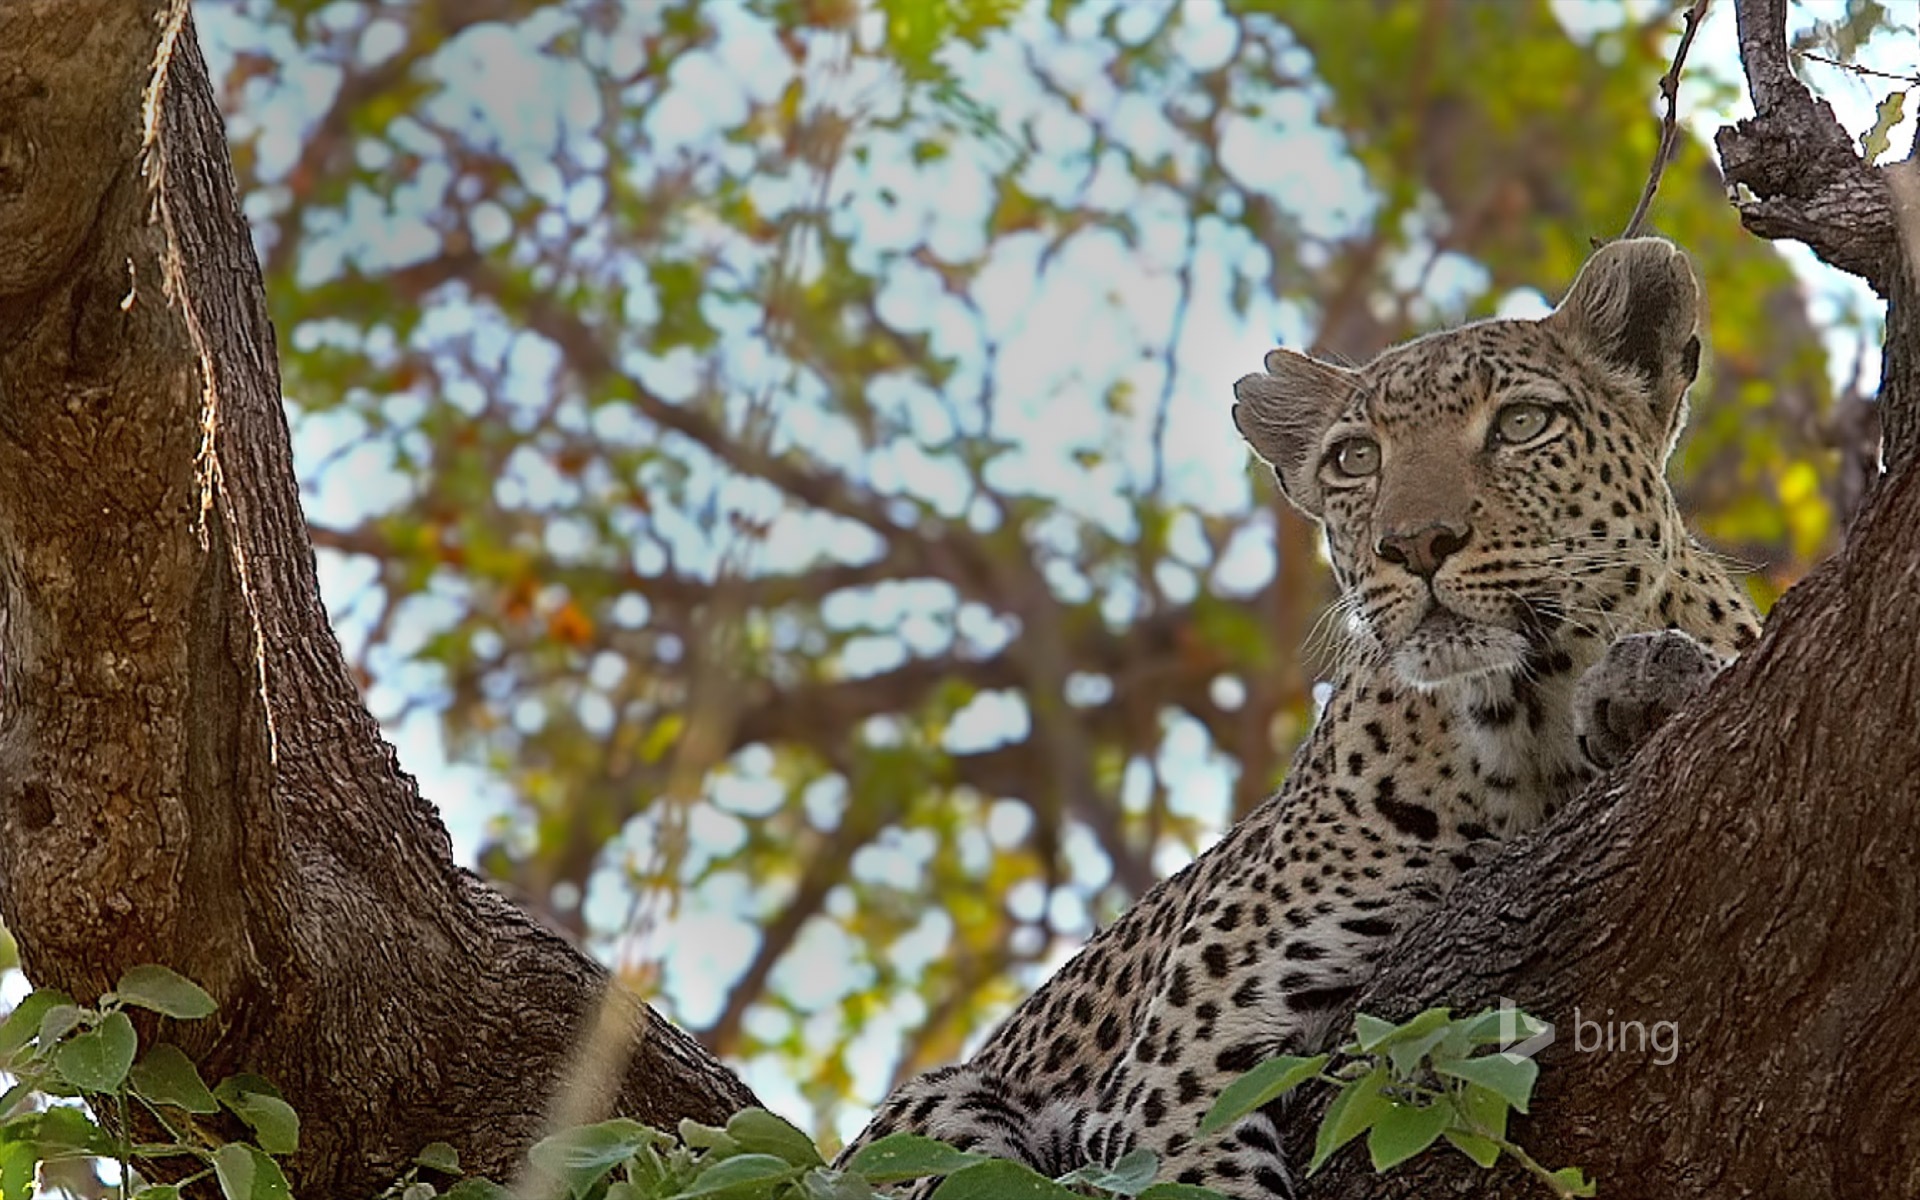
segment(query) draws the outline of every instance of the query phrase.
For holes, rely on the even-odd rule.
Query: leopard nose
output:
[[[1420,578],[1431,578],[1446,558],[1463,548],[1471,536],[1471,527],[1434,522],[1410,533],[1393,533],[1381,537],[1375,548],[1378,557],[1402,566]]]

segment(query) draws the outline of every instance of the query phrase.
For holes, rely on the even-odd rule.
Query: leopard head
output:
[[[1365,366],[1349,370],[1282,349],[1269,353],[1264,370],[1236,383],[1235,423],[1292,503],[1322,524],[1353,633],[1416,687],[1525,668],[1530,658],[1570,639],[1606,642],[1636,619],[1685,535],[1663,472],[1685,418],[1685,395],[1699,364],[1698,288],[1686,257],[1666,240],[1636,239],[1609,244],[1589,260],[1558,309],[1540,320],[1492,320],[1428,336],[1389,350]]]

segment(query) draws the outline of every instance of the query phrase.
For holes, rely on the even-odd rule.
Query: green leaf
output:
[[[109,1013],[94,1029],[73,1037],[59,1047],[54,1056],[54,1067],[67,1082],[82,1090],[98,1092],[114,1092],[126,1077],[137,1051],[137,1036],[125,1012]]]
[[[934,1191],[930,1200],[1083,1200],[1076,1193],[1022,1164],[1004,1160],[991,1160],[970,1166],[946,1177]]]
[[[812,1139],[788,1122],[765,1109],[751,1108],[735,1114],[727,1123],[726,1132],[741,1149],[752,1153],[771,1154],[797,1167],[816,1167],[825,1165]]]
[[[1453,1023],[1441,1050],[1435,1057],[1466,1057],[1478,1046],[1496,1043],[1500,1040],[1500,1009],[1487,1009]]]
[[[1867,162],[1871,164],[1889,149],[1891,132],[1903,119],[1907,92],[1895,91],[1884,97],[1876,107],[1875,123],[1861,136],[1862,151]]]
[[[138,1006],[178,1019],[197,1019],[210,1015],[218,1008],[210,994],[184,976],[164,966],[148,964],[132,968],[123,974],[116,986],[114,994],[121,1002]]]
[[[9,1124],[9,1135],[31,1143],[41,1152],[49,1156],[65,1154],[77,1151],[98,1154],[109,1154],[115,1150],[114,1140],[91,1119],[85,1110],[75,1106],[57,1105]]]
[[[684,260],[654,259],[646,264],[660,314],[652,330],[654,340],[661,349],[682,345],[697,351],[708,349],[717,340],[718,332],[702,312],[702,302],[706,293],[704,271],[699,264]]]
[[[149,1101],[179,1107],[191,1113],[206,1114],[218,1111],[219,1105],[214,1093],[207,1087],[190,1058],[174,1044],[161,1043],[150,1048],[130,1072],[133,1089]]]
[[[260,1148],[248,1145],[244,1148],[254,1157],[255,1175],[252,1195],[254,1200],[292,1200],[291,1187],[279,1164]]]
[[[217,1095],[224,1089],[236,1089],[240,1091],[265,1095],[281,1099],[285,1099],[277,1087],[267,1078],[258,1074],[249,1072],[237,1072],[227,1077],[220,1086],[215,1089]]]
[[[38,1052],[43,1055],[51,1052],[62,1038],[83,1022],[84,1010],[72,1004],[57,1004],[44,1011],[37,1032]]]
[[[1594,1197],[1597,1193],[1597,1184],[1586,1177],[1579,1167],[1566,1167],[1551,1173],[1549,1180],[1559,1191],[1561,1195],[1572,1197]]]
[[[1212,1189],[1189,1184],[1173,1183],[1156,1183],[1141,1193],[1139,1200],[1229,1200],[1223,1194]]]
[[[723,1154],[732,1152],[737,1146],[723,1128],[701,1124],[690,1119],[682,1119],[677,1126],[680,1139],[686,1146],[696,1150],[717,1151]]]
[[[0,1058],[9,1058],[38,1036],[44,1016],[55,1007],[69,1008],[78,1013],[70,997],[54,989],[37,989],[25,997],[8,1015],[4,1022],[0,1024]]]
[[[676,1194],[676,1200],[692,1200],[697,1197],[715,1200],[769,1200],[782,1186],[797,1177],[801,1170],[776,1155],[757,1153],[743,1153],[721,1160],[703,1171],[691,1185]]]
[[[1449,1129],[1444,1132],[1445,1139],[1482,1168],[1492,1168],[1499,1158],[1500,1150],[1497,1144],[1477,1135],[1453,1129]]]
[[[961,1170],[986,1161],[986,1156],[957,1149],[942,1142],[916,1134],[898,1133],[880,1139],[860,1149],[846,1167],[874,1184],[889,1184],[935,1175],[951,1175]]]
[[[1373,1124],[1368,1137],[1368,1149],[1375,1172],[1387,1171],[1423,1151],[1435,1142],[1446,1128],[1453,1114],[1451,1104],[1441,1100],[1423,1107],[1409,1104],[1395,1104]]]
[[[14,1114],[24,1101],[36,1094],[37,1090],[32,1081],[23,1080],[0,1094],[0,1119],[4,1119]]]
[[[213,1157],[216,1176],[224,1196],[229,1200],[291,1200],[291,1189],[278,1164],[259,1148],[243,1143],[229,1143],[216,1150]]]
[[[1158,1155],[1150,1149],[1137,1148],[1126,1153],[1109,1167],[1093,1164],[1082,1166],[1055,1181],[1068,1187],[1087,1187],[1128,1197],[1135,1197],[1152,1182],[1159,1166]]]
[[[456,1175],[460,1173],[459,1156],[455,1147],[445,1142],[433,1142],[424,1147],[414,1158],[414,1162],[419,1166],[445,1174]]]
[[[1526,1113],[1531,1092],[1538,1075],[1539,1067],[1532,1060],[1503,1053],[1436,1064],[1437,1073],[1479,1084],[1505,1099],[1517,1112]]]
[[[35,1178],[39,1155],[35,1148],[23,1142],[0,1142],[0,1200],[29,1200],[35,1188]]]
[[[133,1194],[133,1200],[177,1200],[180,1195],[179,1187],[172,1185],[151,1185],[142,1187]]]
[[[1488,1008],[1463,1020],[1461,1026],[1464,1034],[1478,1042],[1499,1038],[1502,1034],[1502,1026],[1508,1018],[1516,1022],[1532,1019],[1518,1009],[1506,1008]]]
[[[246,1145],[234,1143],[221,1146],[213,1155],[213,1165],[221,1190],[227,1200],[248,1200],[252,1197],[255,1177],[255,1159]]]
[[[299,1119],[295,1110],[275,1092],[258,1087],[258,1077],[234,1076],[221,1082],[214,1090],[214,1096],[253,1130],[262,1149],[273,1154],[292,1154],[298,1149]]]
[[[1376,1046],[1398,1031],[1398,1027],[1392,1023],[1365,1013],[1355,1013],[1356,1044],[1359,1052],[1369,1052]]]
[[[1200,1132],[1205,1135],[1217,1132],[1317,1075],[1327,1062],[1329,1056],[1323,1054],[1309,1057],[1277,1056],[1260,1063],[1225,1087],[1201,1121]]]
[[[854,1174],[826,1169],[815,1169],[807,1172],[799,1179],[798,1188],[800,1200],[877,1200],[877,1194],[867,1182]]]
[[[665,1195],[679,1186],[674,1180],[689,1177],[686,1172],[677,1171],[653,1146],[641,1146],[636,1149],[626,1162],[626,1180],[640,1187],[647,1196]],[[692,1153],[680,1147],[677,1154],[690,1159]]]
[[[1406,1040],[1393,1040],[1385,1046],[1390,1067],[1397,1078],[1410,1079],[1420,1067],[1421,1061],[1452,1034],[1455,1027],[1452,1023],[1443,1023],[1438,1027]]]
[[[1456,1033],[1448,1039],[1449,1048],[1455,1052],[1455,1057],[1463,1057],[1473,1048],[1489,1045],[1502,1045],[1531,1038],[1546,1031],[1548,1026],[1537,1017],[1516,1008],[1506,1007],[1485,1010],[1455,1025]]]
[[[563,1131],[539,1142],[529,1152],[530,1160],[536,1168],[562,1181],[575,1196],[582,1195],[616,1166],[641,1149],[671,1138],[630,1119],[618,1118],[604,1122]]]
[[[1531,1015],[1510,1006],[1485,1010],[1451,1024],[1447,1038],[1431,1054],[1435,1063],[1469,1057],[1477,1048],[1489,1045],[1504,1045],[1526,1039],[1544,1031],[1546,1026]]]
[[[1315,1172],[1340,1148],[1368,1129],[1377,1120],[1392,1108],[1392,1102],[1382,1090],[1389,1080],[1385,1066],[1377,1066],[1366,1074],[1346,1084],[1330,1106],[1321,1123],[1316,1138],[1315,1151],[1309,1164],[1309,1175]]]
[[[1442,1006],[1424,1010],[1398,1026],[1364,1014],[1356,1014],[1355,1023],[1360,1048],[1364,1052],[1370,1052],[1384,1046],[1389,1046],[1423,1038],[1435,1029],[1444,1029],[1451,1020],[1451,1010]]]
[[[1480,1084],[1468,1083],[1461,1089],[1459,1108],[1466,1124],[1491,1138],[1505,1138],[1510,1107],[1506,1098]]]

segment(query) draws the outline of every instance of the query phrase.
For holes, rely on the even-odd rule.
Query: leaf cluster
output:
[[[210,1089],[184,1050],[162,1041],[143,1050],[128,1009],[143,1009],[178,1021],[210,1017],[217,1005],[206,991],[171,969],[147,964],[128,970],[93,1006],[83,1006],[54,988],[33,990],[0,1024],[0,1068],[16,1082],[0,1097],[0,1200],[23,1200],[34,1193],[41,1164],[77,1159],[110,1159],[118,1162],[124,1193],[138,1200],[174,1200],[195,1182],[211,1177],[227,1200],[290,1200],[290,1186],[277,1160],[299,1148],[299,1117],[270,1082],[256,1075],[235,1074]],[[252,1133],[248,1141],[224,1138],[215,1119],[225,1112]],[[141,1175],[158,1163],[152,1174],[177,1182],[148,1184]],[[134,1129],[161,1131],[157,1138],[134,1140]]]
[[[1372,1168],[1385,1173],[1443,1140],[1484,1168],[1491,1169],[1504,1153],[1534,1175],[1558,1198],[1594,1196],[1595,1186],[1578,1167],[1546,1170],[1507,1134],[1510,1113],[1526,1113],[1539,1068],[1530,1058],[1504,1050],[1517,1038],[1533,1037],[1548,1027],[1514,1008],[1489,1009],[1457,1020],[1448,1008],[1435,1006],[1398,1025],[1364,1013],[1355,1015],[1355,1038],[1328,1055],[1275,1057],[1263,1062],[1224,1089],[1201,1123],[1203,1134],[1215,1134],[1312,1080],[1338,1088],[1319,1125],[1308,1174],[1317,1173],[1341,1148],[1365,1135]]]
[[[1222,1200],[1210,1189],[1153,1181],[1159,1164],[1152,1152],[1136,1151],[1107,1168],[1087,1166],[1053,1180],[1022,1164],[965,1151],[917,1134],[894,1134],[862,1148],[843,1169],[829,1165],[806,1134],[776,1115],[758,1108],[737,1113],[723,1128],[682,1121],[676,1135],[623,1118],[563,1131],[538,1143],[529,1153],[533,1169],[569,1200],[885,1200],[896,1186],[938,1177],[932,1200],[1076,1200],[1085,1196],[1169,1200]],[[486,1180],[463,1180],[444,1193],[410,1175],[388,1194],[398,1200],[510,1200],[510,1191]],[[458,1171],[451,1147],[436,1146],[421,1155],[419,1164],[443,1171]]]
[[[172,970],[152,965],[133,968],[91,1007],[53,989],[34,990],[0,1024],[0,1067],[16,1081],[0,1098],[0,1200],[32,1196],[41,1164],[72,1159],[113,1159],[133,1200],[176,1200],[191,1184],[211,1177],[227,1200],[291,1200],[290,1185],[277,1159],[298,1149],[299,1117],[270,1082],[239,1073],[210,1088],[184,1050],[164,1041],[141,1051],[130,1007],[182,1021],[206,1018],[217,1008],[210,994]],[[1152,1151],[1136,1148],[1110,1165],[1087,1165],[1052,1179],[1023,1164],[961,1149],[918,1134],[897,1133],[861,1147],[843,1167],[830,1166],[809,1136],[773,1113],[757,1108],[738,1113],[722,1128],[683,1120],[674,1134],[623,1118],[562,1130],[529,1151],[531,1170],[569,1200],[885,1200],[900,1185],[936,1179],[930,1200],[1070,1200],[1086,1196],[1152,1200],[1221,1200],[1211,1189],[1155,1180],[1160,1164]],[[1399,1025],[1359,1013],[1353,1040],[1326,1055],[1273,1057],[1225,1088],[1201,1123],[1200,1133],[1213,1136],[1311,1080],[1338,1088],[1319,1128],[1309,1174],[1364,1134],[1374,1169],[1388,1171],[1444,1139],[1485,1169],[1507,1154],[1563,1199],[1596,1194],[1579,1168],[1545,1169],[1508,1136],[1508,1115],[1526,1112],[1539,1067],[1504,1047],[1547,1027],[1509,1007],[1455,1020],[1447,1008],[1431,1008]],[[462,1177],[443,1189],[421,1175],[460,1176],[459,1155],[450,1144],[426,1146],[382,1200],[512,1200],[514,1193],[491,1179]],[[225,1113],[246,1126],[252,1140],[227,1140],[209,1120]],[[146,1183],[141,1174],[154,1164],[175,1183]],[[157,1139],[133,1141],[135,1126],[163,1131]]]

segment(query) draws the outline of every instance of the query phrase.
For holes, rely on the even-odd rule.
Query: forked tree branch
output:
[[[1749,194],[1735,203],[1745,227],[1763,238],[1800,240],[1830,265],[1866,280],[1881,296],[1889,296],[1894,265],[1895,220],[1891,195],[1880,172],[1863,162],[1852,139],[1825,102],[1816,99],[1792,73],[1785,31],[1787,0],[1736,0],[1736,14],[1741,57],[1756,116],[1719,130],[1716,141],[1727,183]]]
[[[1886,464],[1890,472],[1907,463],[1920,440],[1920,340],[1905,336],[1917,319],[1914,267],[1902,250],[1902,216],[1888,172],[1914,169],[1911,163],[1881,170],[1865,161],[1827,103],[1816,99],[1792,73],[1785,28],[1787,0],[1736,0],[1741,58],[1756,116],[1720,130],[1716,139],[1728,183],[1747,192],[1735,202],[1745,227],[1761,237],[1801,240],[1828,264],[1866,280],[1888,303],[1888,325],[1879,398]]]

